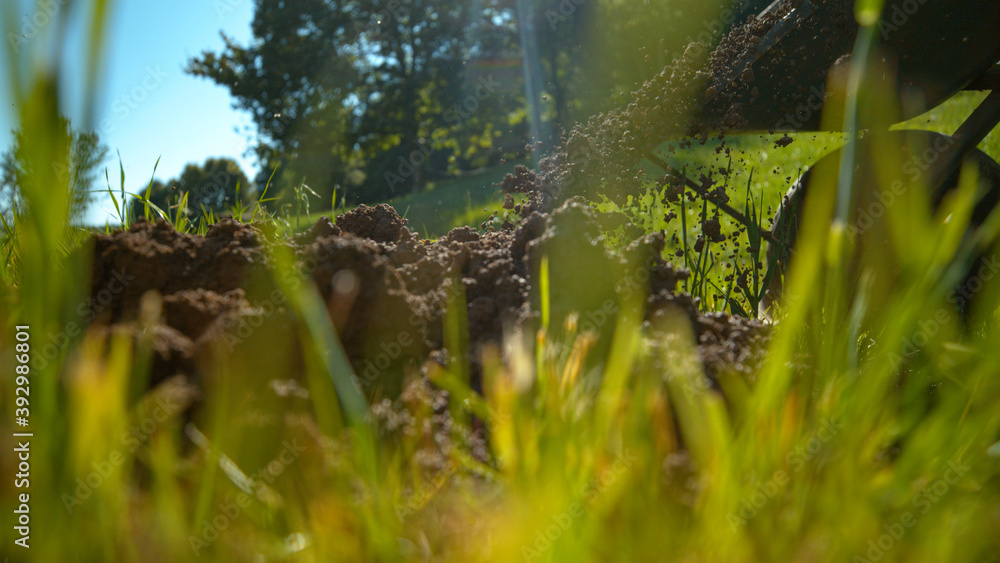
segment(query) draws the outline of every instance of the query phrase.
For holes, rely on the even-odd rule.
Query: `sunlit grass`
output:
[[[750,281],[755,274],[762,279],[767,273],[767,265],[762,259],[755,269],[743,224],[686,190],[690,200],[686,200],[682,209],[680,200],[664,201],[664,190],[651,183],[646,192],[632,197],[629,204],[621,208],[605,203],[601,209],[622,211],[637,225],[647,232],[663,230],[677,235],[668,238],[665,254],[693,272],[693,277],[687,281],[686,289],[701,298],[704,308],[746,315],[756,314],[756,303],[746,293],[755,294],[752,281],[747,282],[749,292],[741,292],[737,284],[743,272]],[[754,206],[756,222],[766,230],[771,228],[773,216],[791,185],[819,159],[842,146],[845,140],[843,133],[810,132],[788,134],[792,141],[786,145],[781,134],[729,135],[724,141],[709,139],[704,142],[667,142],[655,150],[655,156],[698,183],[707,175],[713,185],[724,185],[734,208],[743,214],[748,203]],[[925,114],[896,125],[892,129],[908,129],[952,134],[987,94],[980,92],[963,92]],[[729,239],[721,244],[706,240],[703,251],[694,251],[694,245],[703,233],[702,222],[719,218],[722,234]],[[994,130],[978,147],[996,160],[1000,157],[1000,132]],[[651,174],[662,174],[655,164],[650,168]]]

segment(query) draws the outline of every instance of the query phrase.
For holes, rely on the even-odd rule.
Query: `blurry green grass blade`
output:
[[[979,180],[978,175],[978,166],[968,162],[961,170],[959,188],[947,196],[942,204],[935,221],[940,227],[936,241],[933,264],[944,265],[955,256],[966,235],[978,195]]]
[[[449,355],[449,371],[465,385],[469,385],[469,375],[468,371],[469,361],[469,353],[468,326],[465,292],[464,287],[460,278],[453,278],[454,290],[448,292],[445,315],[445,345]]]
[[[874,26],[877,22],[883,10],[885,0],[856,0],[855,9],[855,17],[859,24],[863,26]]]
[[[836,170],[829,167],[817,167],[814,172],[814,178],[811,190],[812,197],[807,199],[804,206],[796,246],[796,260],[792,261],[785,279],[782,303],[783,316],[768,347],[768,352],[752,395],[748,411],[763,413],[775,413],[783,402],[792,379],[792,372],[787,367],[793,363],[799,338],[804,334],[808,334],[810,317],[821,298],[819,290],[822,269],[827,257],[831,218],[834,212],[838,186],[835,180]],[[748,428],[749,433],[745,439],[755,439],[755,432]]]
[[[7,77],[8,91],[15,107],[22,107],[24,91],[21,79],[21,67],[18,55],[21,48],[20,42],[11,44],[10,40],[3,50],[4,56],[7,60],[6,69],[8,73]],[[19,20],[18,16],[19,2],[2,2],[2,10],[3,32],[3,39],[13,38],[16,42],[21,35],[18,27]]]
[[[547,255],[543,255],[541,260],[539,276],[539,291],[540,295],[542,327],[547,333],[550,321],[550,291],[549,260]]]
[[[450,399],[470,411],[482,420],[487,420],[489,417],[489,407],[484,398],[471,389],[468,384],[457,377],[449,370],[440,370],[433,373],[432,381],[437,386],[449,392]]]
[[[711,390],[711,386],[704,373],[691,327],[687,319],[676,315],[668,321],[669,346],[663,353],[662,363],[667,372],[665,376],[671,402],[675,408],[685,443],[701,466],[707,468],[728,457],[728,446],[732,433],[724,405],[718,395]]]
[[[251,217],[251,222],[254,222],[256,219],[257,213],[260,208],[260,205],[268,200],[264,199],[270,186],[274,176],[279,168],[275,165],[267,182],[255,207]]]
[[[850,201],[853,190],[854,173],[858,159],[858,150],[859,146],[858,133],[860,129],[859,118],[859,93],[867,67],[867,61],[873,40],[871,27],[862,27],[857,39],[850,68],[848,86],[847,100],[845,106],[845,117],[844,128],[848,135],[848,139],[841,152],[840,168],[835,217],[843,223],[847,223],[849,215]]]
[[[151,206],[156,209],[162,218],[166,219],[166,214],[161,210],[149,201],[149,197],[152,190],[156,172],[160,161],[163,155],[159,156],[154,164],[154,168],[146,190],[141,199],[143,203],[143,214],[147,221],[150,220],[150,210]]]
[[[169,216],[167,212],[155,204],[151,202],[146,198],[137,194],[130,194],[139,199],[142,200],[144,208],[144,215],[148,221],[152,219],[149,214],[150,210],[154,211],[161,218],[169,222]]]
[[[329,383],[333,385],[340,408],[346,418],[346,423],[356,432],[358,451],[365,463],[365,470],[371,479],[376,478],[374,436],[371,428],[368,406],[360,385],[331,321],[325,305],[310,280],[302,278],[290,249],[277,245],[271,248],[275,268],[274,279],[305,326]],[[321,422],[328,416],[322,404],[316,404],[316,413]],[[322,386],[316,385],[313,391],[313,399],[322,395]],[[336,426],[329,420],[323,428],[330,433]]]
[[[105,172],[106,178],[107,190],[114,204],[116,212],[121,220],[122,214],[116,197],[114,194],[110,184],[110,179],[106,167]]]
[[[188,212],[187,214],[189,193],[184,191],[179,198],[177,209],[175,215],[175,220],[174,225],[175,229],[181,232],[187,232],[189,227]]]
[[[610,426],[616,410],[620,407],[624,392],[637,358],[641,336],[639,316],[635,310],[626,306],[620,310],[615,326],[611,348],[607,360],[600,389],[597,415],[598,427],[610,431]]]
[[[218,466],[233,484],[246,494],[259,500],[271,509],[280,508],[285,501],[280,494],[266,484],[247,475],[229,456],[215,448],[211,442],[197,427],[194,423],[188,423],[184,429],[185,433],[193,443],[205,452]]]
[[[94,121],[95,101],[101,64],[104,59],[104,47],[109,36],[108,29],[108,19],[115,5],[114,0],[92,0],[85,62],[86,66],[83,107],[85,112],[85,123],[89,127]]]
[[[127,203],[125,197],[125,185],[126,177],[121,156],[118,150],[118,155],[120,171],[120,187],[122,206],[121,212],[123,215],[122,219],[124,224],[128,219],[124,216],[128,213]]]

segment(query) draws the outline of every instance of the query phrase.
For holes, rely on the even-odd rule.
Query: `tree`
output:
[[[188,164],[177,178],[164,183],[156,180],[142,192],[148,194],[148,200],[166,213],[185,213],[189,220],[196,223],[210,213],[217,217],[228,215],[235,205],[250,205],[254,199],[249,180],[235,161],[229,158],[208,158],[203,165]],[[130,211],[133,221],[144,216],[144,204],[139,200],[133,198],[130,204]],[[178,207],[187,194],[187,206],[182,209]]]
[[[382,197],[418,187],[429,174],[452,172],[472,150],[487,153],[494,148],[482,136],[499,137],[512,132],[508,116],[520,108],[519,89],[501,87],[466,72],[467,62],[516,51],[514,17],[489,0],[473,13],[461,0],[304,0],[292,3],[281,0],[256,0],[252,43],[243,47],[224,35],[225,47],[220,53],[205,52],[190,61],[186,72],[211,79],[231,91],[236,107],[250,111],[260,136],[257,154],[267,175],[278,164],[284,187],[305,180],[326,199],[337,186],[369,198]]]
[[[60,118],[61,133],[69,148],[64,161],[51,163],[56,176],[69,187],[70,199],[70,217],[78,221],[93,198],[98,177],[98,170],[108,157],[109,149],[100,140],[97,132],[75,130],[68,119]],[[0,211],[11,213],[23,212],[24,201],[22,195],[22,190],[33,171],[29,165],[25,154],[26,136],[22,129],[12,130],[14,141],[10,148],[0,158]]]

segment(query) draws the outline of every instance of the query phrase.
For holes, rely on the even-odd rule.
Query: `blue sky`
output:
[[[107,163],[114,186],[117,190],[119,173],[116,151],[120,152],[126,175],[126,188],[134,191],[148,182],[157,159],[161,158],[156,176],[163,180],[176,177],[188,162],[202,163],[208,157],[228,156],[236,159],[250,178],[256,172],[252,157],[245,155],[253,132],[248,114],[234,109],[227,90],[207,80],[190,76],[182,72],[188,60],[206,50],[219,51],[223,45],[220,30],[244,44],[250,40],[253,0],[119,0],[114,3],[94,126],[112,151],[113,159]],[[10,131],[17,126],[8,88],[0,86],[0,150],[7,150],[11,140]],[[102,225],[108,216],[105,209],[114,209],[109,198],[99,196],[85,218],[88,223]],[[67,74],[67,99],[79,101],[80,73],[72,68]],[[16,0],[21,8],[16,27],[37,14],[35,0]],[[67,64],[79,51],[79,34],[70,32]],[[79,121],[81,108],[70,104],[63,110],[75,123]],[[40,45],[29,45],[21,51],[21,64],[25,65],[24,53]],[[40,35],[30,40],[44,43],[46,38]],[[0,68],[1,76],[7,77],[7,68]]]

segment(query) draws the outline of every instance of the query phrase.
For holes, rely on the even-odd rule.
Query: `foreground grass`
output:
[[[824,228],[829,208],[816,207],[793,280],[794,307],[776,328],[765,363],[751,378],[735,372],[715,374],[721,393],[708,381],[684,317],[668,317],[653,326],[641,327],[635,302],[618,302],[625,314],[599,335],[543,325],[537,334],[509,333],[504,350],[479,350],[484,376],[483,397],[466,389],[467,374],[457,363],[436,372],[432,381],[451,392],[448,447],[429,446],[424,428],[440,424],[439,413],[417,400],[392,406],[412,418],[400,430],[383,417],[367,417],[348,384],[354,377],[321,305],[307,284],[283,286],[307,343],[305,371],[295,378],[310,392],[304,399],[264,398],[254,391],[290,374],[268,371],[253,357],[224,356],[207,371],[197,416],[187,416],[190,398],[180,386],[144,390],[150,342],[94,333],[68,337],[85,285],[64,257],[55,262],[26,251],[21,284],[2,284],[3,370],[14,374],[16,325],[30,325],[30,353],[47,360],[32,365],[31,551],[12,551],[39,560],[412,560],[432,558],[465,561],[663,560],[980,561],[996,556],[1000,494],[1000,417],[993,400],[1000,393],[996,279],[981,279],[973,333],[963,335],[948,284],[925,273],[942,271],[957,224],[929,216],[898,251],[910,267],[891,293],[847,300],[836,231]],[[13,386],[8,376],[2,388],[3,437],[14,433]],[[485,456],[466,446],[474,416],[489,428]],[[448,348],[461,358],[461,308],[450,308]],[[276,279],[287,279],[291,263],[275,248]],[[0,493],[10,511],[20,505],[8,479]],[[0,464],[8,476],[17,472],[9,455]],[[154,303],[138,322],[156,323]],[[16,531],[8,526],[1,536],[12,547]],[[419,461],[434,452],[443,457],[435,465]],[[574,286],[548,289],[572,295]],[[24,234],[42,226],[25,221]]]
[[[736,373],[717,374],[724,396],[708,382],[684,318],[668,318],[652,332],[627,313],[609,331],[550,340],[545,326],[536,334],[509,334],[506,350],[483,350],[484,398],[464,389],[462,369],[454,365],[433,378],[452,392],[450,446],[436,470],[418,462],[417,452],[429,451],[426,433],[396,431],[381,418],[366,418],[340,382],[353,377],[350,366],[337,359],[338,343],[307,285],[285,287],[314,357],[300,380],[311,391],[307,399],[249,399],[246,391],[288,374],[263,371],[251,357],[223,357],[206,383],[198,416],[187,421],[185,394],[167,386],[146,393],[142,386],[150,344],[94,334],[73,340],[56,360],[32,372],[32,550],[34,560],[411,560],[433,558],[467,561],[661,560],[982,561],[996,554],[1000,492],[1000,416],[993,402],[1000,390],[995,321],[972,338],[962,338],[945,289],[917,276],[906,279],[861,326],[836,292],[802,291],[795,311],[778,326],[765,364],[752,381]],[[30,311],[48,296],[29,284],[2,288],[11,306],[2,317],[4,343],[15,343],[14,325],[29,324],[32,354],[44,355],[55,334]],[[489,426],[488,457],[483,461],[463,445],[473,414]],[[817,252],[816,268],[802,266],[800,287],[820,287],[815,276],[838,277],[836,265],[822,266],[826,252]],[[435,424],[435,412],[418,402],[406,404],[413,429]],[[11,379],[2,386],[4,437],[13,432]],[[588,342],[596,336],[611,343],[606,355],[590,356]],[[940,267],[931,253],[912,257],[927,271]],[[18,506],[8,479],[1,490],[6,508]],[[14,354],[5,345],[2,363],[13,374]],[[996,308],[996,283],[982,291]],[[4,546],[13,546],[13,527],[3,531]],[[460,309],[452,309],[451,328],[460,328]],[[13,475],[12,457],[4,457],[3,471]]]

